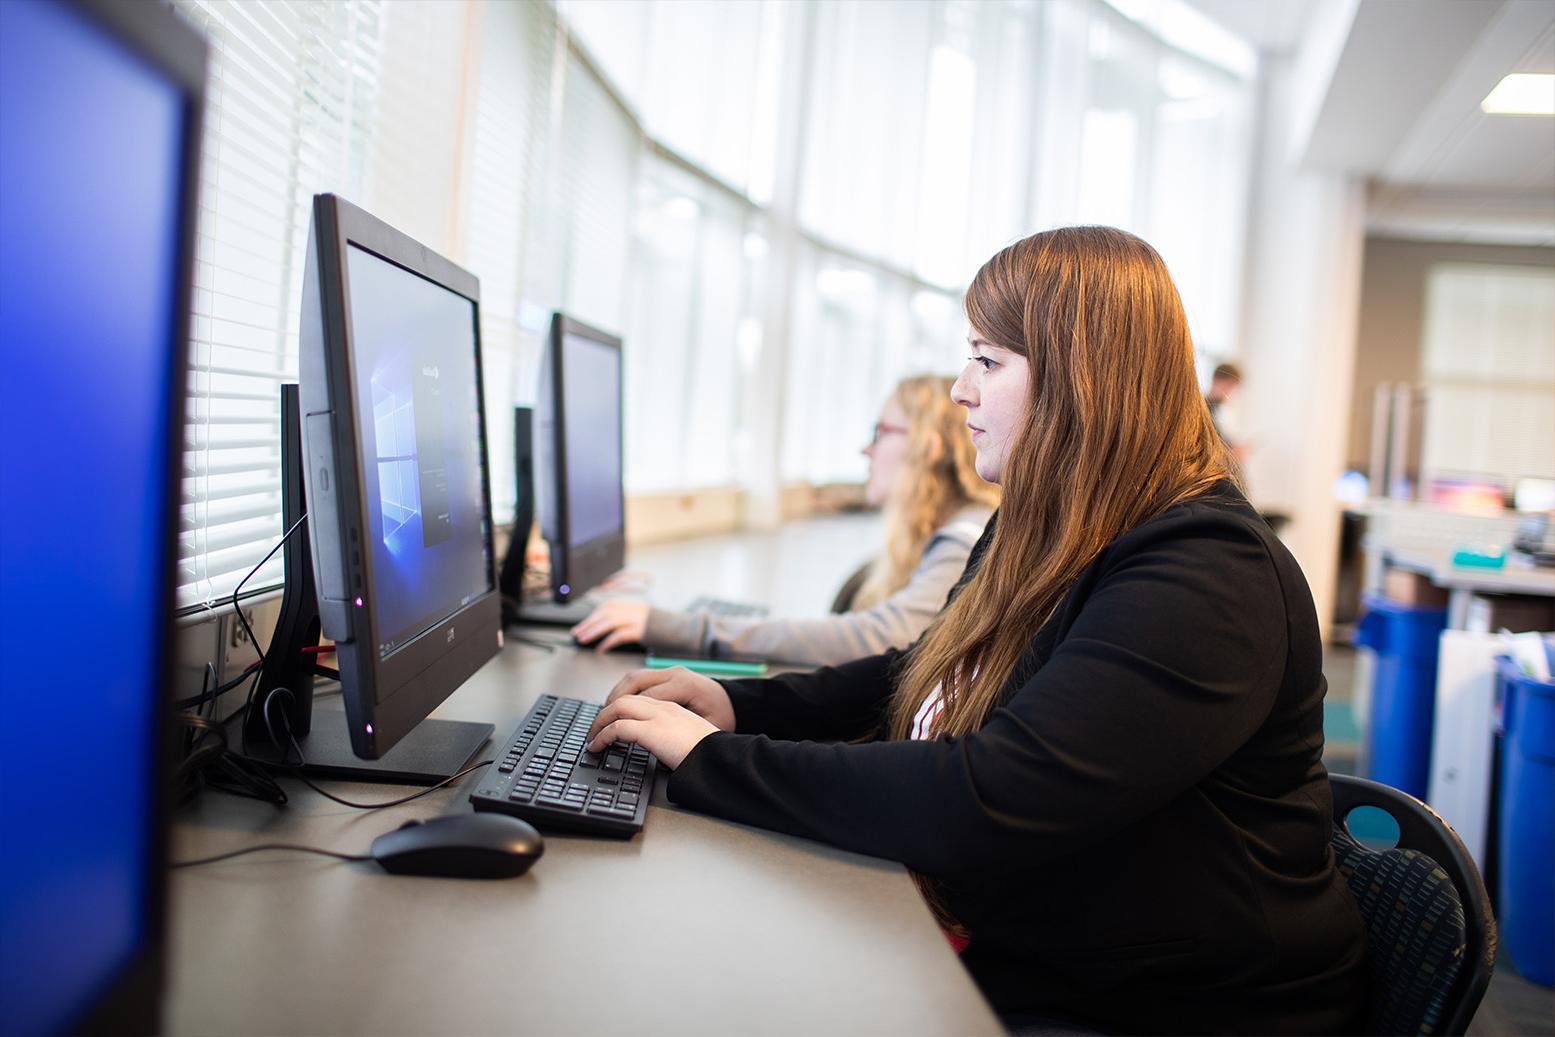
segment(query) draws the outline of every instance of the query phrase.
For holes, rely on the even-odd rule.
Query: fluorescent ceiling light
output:
[[[1489,114],[1555,115],[1555,74],[1514,73],[1506,76],[1500,82],[1481,103],[1482,110]]]

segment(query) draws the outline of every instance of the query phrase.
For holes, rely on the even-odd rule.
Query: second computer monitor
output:
[[[494,581],[479,345],[478,284],[474,276],[367,213],[330,194],[314,198],[300,343],[301,389],[309,526],[322,631],[335,642],[352,748],[357,758],[377,759],[406,735],[496,652],[500,644],[500,609]]]
[[[542,364],[541,381],[535,411],[535,496],[541,531],[550,548],[552,594],[558,602],[572,600],[622,568],[625,554],[623,464],[621,339],[556,312],[553,317]]]

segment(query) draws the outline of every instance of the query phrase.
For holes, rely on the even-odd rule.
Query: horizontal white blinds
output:
[[[1088,215],[1071,170],[1098,166],[1118,173],[1118,205],[1153,203],[1140,186],[1156,164],[1215,140],[1214,164],[1245,171],[1247,82],[1168,54],[1101,0],[885,5],[849,0],[826,4],[567,3],[466,0],[172,0],[211,39],[212,59],[201,175],[180,546],[179,604],[194,607],[225,596],[280,536],[278,385],[296,378],[301,285],[312,195],[336,191],[479,277],[493,511],[500,522],[512,514],[512,404],[532,402],[547,314],[558,307],[627,338],[627,483],[634,491],[768,480],[745,463],[770,426],[784,442],[784,475],[806,479],[857,478],[863,467],[854,451],[894,379],[914,371],[955,369],[964,325],[954,289],[991,250],[1036,228]],[[1235,206],[1205,207],[1226,185],[1175,209],[1194,249],[1174,252],[1171,228],[1140,216],[1139,228],[1164,240],[1201,336],[1207,327],[1192,286],[1212,285],[1229,313],[1236,296],[1214,272],[1237,258]],[[1109,127],[1155,143],[1120,154],[1086,144],[1089,116],[1105,144]],[[774,389],[748,379],[782,369],[785,385],[765,417],[750,417],[748,401]],[[1123,98],[1115,74],[1139,51],[1155,56]],[[777,183],[799,184],[798,197],[768,211]],[[279,558],[249,584],[256,589],[280,580]],[[803,116],[790,145],[777,146],[779,126]],[[806,240],[793,271],[786,241],[794,230]]]
[[[532,405],[538,379],[538,357],[545,327],[545,304],[531,304],[537,315],[520,322],[525,277],[552,255],[545,247],[531,248],[530,235],[544,231],[535,215],[543,206],[550,127],[551,71],[557,40],[557,20],[549,4],[479,4],[471,59],[476,71],[477,90],[466,106],[471,154],[463,186],[459,255],[481,279],[481,330],[492,505],[496,523],[512,522],[515,499],[513,405]],[[553,296],[538,290],[527,297],[549,301]]]
[[[188,421],[183,464],[179,604],[187,608],[223,598],[280,536],[278,387],[296,379],[301,296],[312,196],[336,192],[480,277],[490,439],[499,516],[511,515],[511,407],[521,346],[516,330],[529,214],[541,208],[533,196],[543,168],[556,20],[548,3],[490,4],[465,0],[174,0],[176,7],[208,35],[212,50],[200,191]],[[283,576],[279,554],[244,589],[272,586]]]
[[[191,607],[223,596],[266,554],[280,533],[278,396],[280,383],[295,380],[301,281],[312,193],[323,190],[349,191],[359,183],[383,9],[375,0],[297,0],[285,4],[202,0],[176,0],[176,7],[207,34],[211,48],[195,259],[192,334],[180,519],[178,604]],[[256,588],[279,582],[281,566],[279,553],[249,584]]]

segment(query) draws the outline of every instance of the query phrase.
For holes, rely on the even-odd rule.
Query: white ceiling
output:
[[[1512,72],[1555,72],[1555,3],[1538,0],[1191,0],[1201,11],[1269,54],[1288,54],[1299,63],[1331,67],[1313,83],[1311,127],[1293,149],[1297,160],[1314,168],[1341,169],[1366,177],[1371,184],[1368,223],[1373,232],[1432,239],[1555,245],[1555,117],[1486,115],[1478,105],[1502,77]]]

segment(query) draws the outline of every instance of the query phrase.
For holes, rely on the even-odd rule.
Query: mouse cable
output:
[[[284,747],[280,764],[293,776],[313,790],[331,801],[356,809],[373,810],[400,805],[413,801],[445,787],[463,778],[476,770],[494,763],[494,759],[485,760],[466,768],[436,784],[411,795],[380,803],[360,803],[345,799],[327,791],[307,778],[300,768],[306,764],[301,748],[291,731],[287,717],[282,712],[281,717],[289,747],[295,752],[298,761],[296,765],[289,763]],[[289,699],[293,698],[290,689],[280,687],[270,690],[262,706],[263,719],[272,744],[278,746],[283,744],[276,736],[270,707],[275,703],[277,696],[283,694]]]
[[[214,863],[250,853],[271,850],[286,850],[318,854],[354,862],[368,861],[374,859],[371,855],[351,855],[325,849],[285,843],[267,843],[193,860],[171,862],[169,867],[174,868],[191,867]]]

